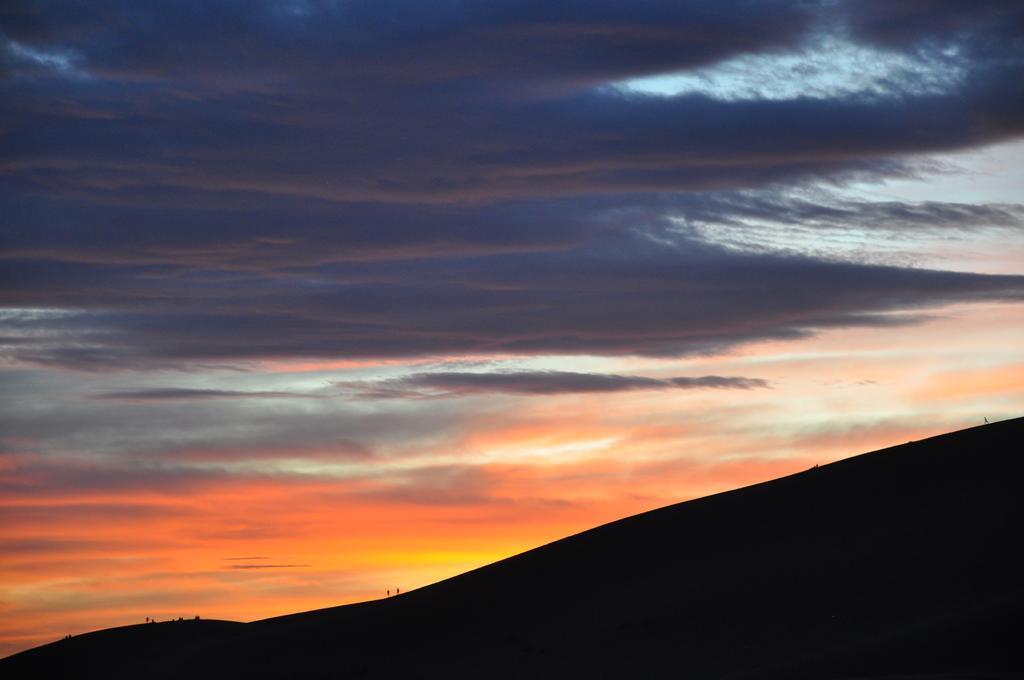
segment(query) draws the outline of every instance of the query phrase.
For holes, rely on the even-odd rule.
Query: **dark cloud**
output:
[[[948,40],[958,38],[971,44],[981,41],[994,42],[993,37],[1001,42],[1019,38],[1024,32],[1024,8],[1015,0],[872,0],[867,2],[850,2],[839,5],[840,11],[856,36],[892,47],[897,47],[924,41]]]
[[[448,259],[572,250],[611,233],[678,220],[691,224],[747,226],[755,220],[785,226],[904,231],[970,231],[991,226],[1019,228],[1024,224],[1024,208],[1010,204],[981,205],[933,201],[917,203],[852,201],[822,190],[807,196],[780,191],[732,191],[671,194],[636,194],[462,206],[327,205],[306,201],[251,201],[262,209],[202,211],[194,208],[122,206],[115,211],[85,204],[17,199],[30,207],[31,220],[12,211],[14,223],[26,219],[22,229],[10,232],[0,257],[8,260],[10,286],[23,282],[38,290],[43,282],[17,275],[18,262],[31,262],[34,269],[47,268],[48,284],[81,286],[121,276],[137,278],[149,285],[186,280],[193,289],[203,286],[216,287],[266,285],[265,277],[281,278],[319,266],[349,264],[348,277],[371,284],[375,274],[364,265],[435,258]],[[9,334],[0,344],[15,344],[24,340]],[[130,229],[134,238],[123,238]],[[22,298],[9,296],[10,303]]]
[[[617,2],[581,0],[553,4],[534,0],[495,0],[485,3],[421,3],[414,0],[351,0],[344,3],[219,0],[212,2],[155,2],[142,5],[105,0],[91,4],[20,1],[8,3],[0,19],[8,36],[40,50],[59,47],[81,56],[82,68],[101,77],[134,80],[166,78],[211,81],[223,87],[236,80],[251,88],[287,75],[304,74],[304,79],[340,81],[430,82],[456,80],[581,82],[690,67],[722,59],[738,52],[766,50],[793,43],[806,29],[812,17],[802,5],[776,0],[730,0],[717,2],[637,0],[627,7]]]
[[[17,197],[45,196],[48,203],[15,211],[36,224],[58,212],[58,234],[77,240],[97,227],[137,243],[139,257],[168,256],[212,225],[224,238],[220,246],[251,257],[298,240],[351,240],[357,257],[389,245],[406,252],[434,252],[441,247],[488,248],[494,229],[471,229],[473,214],[446,222],[408,205],[614,192],[733,188],[898,169],[902,155],[969,147],[1021,134],[1021,94],[1006,73],[1015,64],[985,60],[957,91],[912,97],[721,101],[701,96],[656,97],[624,94],[609,88],[571,89],[564,81],[612,82],[626,75],[693,67],[735,54],[794,46],[815,23],[803,3],[593,3],[558,5],[518,2],[440,8],[412,3],[356,3],[339,12],[320,5],[288,16],[278,3],[249,5],[173,3],[95,8],[69,20],[53,4],[10,21],[14,34],[79,52],[84,66],[104,76],[96,79],[8,79],[8,133],[0,144]],[[516,95],[503,86],[506,77],[530,81],[556,79],[559,87],[541,97]],[[404,203],[405,209],[369,213],[355,204]],[[358,61],[364,51],[376,69],[402,74],[388,78]],[[146,242],[149,230],[163,231],[161,249]],[[436,83],[406,82],[420,68]],[[459,64],[459,69],[437,67],[435,57]],[[281,218],[300,233],[281,235]],[[510,53],[502,53],[501,37],[512,35]],[[152,212],[171,207],[173,219]],[[514,221],[529,234],[529,219]],[[28,29],[33,21],[49,30]]]
[[[182,276],[182,271],[168,268],[191,266],[190,280],[216,283],[240,277],[247,271],[272,271],[290,267],[343,262],[365,262],[557,250],[582,243],[595,232],[621,227],[612,211],[616,203],[610,200],[544,202],[520,201],[489,205],[411,206],[380,204],[333,204],[325,201],[261,196],[238,197],[247,207],[209,205],[209,195],[190,193],[187,203],[142,205],[146,198],[139,196],[136,204],[121,205],[114,209],[84,201],[55,201],[48,199],[0,194],[0,200],[24,228],[8,234],[3,254],[8,259],[55,261],[121,267],[127,265],[164,266],[164,276]],[[31,225],[43,225],[41,232]]]
[[[640,390],[718,388],[748,389],[767,386],[766,381],[753,378],[716,376],[678,377],[663,379],[635,376],[554,371],[468,372],[437,372],[419,373],[399,378],[369,383],[337,383],[342,387],[359,390],[360,395],[376,398],[393,398],[498,393],[520,395],[548,395],[578,393],[604,393]]]
[[[313,237],[336,229],[370,254],[396,240],[397,233],[415,233],[410,204],[521,200],[585,194],[736,189],[825,178],[842,179],[856,173],[889,174],[904,167],[906,155],[962,149],[1007,139],[1024,133],[1021,96],[1001,79],[977,78],[958,92],[910,97],[722,101],[699,95],[668,97],[628,94],[611,89],[591,90],[543,100],[490,98],[473,105],[469,116],[459,95],[417,93],[394,103],[393,110],[320,92],[294,94],[287,104],[303,108],[292,117],[282,115],[279,102],[247,95],[210,102],[167,100],[161,92],[149,93],[157,109],[83,119],[30,108],[34,95],[15,82],[7,100],[23,102],[10,116],[12,133],[0,141],[4,156],[0,171],[12,178],[18,223],[58,211],[57,230],[75,232],[75,206],[86,203],[85,221],[99,209],[118,215],[103,231],[124,234],[128,225],[149,219],[139,207],[174,209],[187,235],[199,230],[190,216],[211,224],[234,223],[265,206],[272,211],[246,228],[227,227],[246,240],[234,246],[253,255],[296,240],[280,233],[281,223],[265,224],[297,204],[301,210],[290,222]],[[407,249],[425,251],[465,234],[473,213],[446,224],[427,208],[421,218],[443,230],[430,237],[413,238]],[[401,203],[405,209],[360,210],[359,203]],[[487,247],[488,237],[468,237],[465,248]],[[114,96],[107,106],[123,106],[138,94]],[[34,207],[33,195],[66,202]],[[154,229],[167,218],[154,217]],[[318,203],[346,205],[333,209]]]
[[[726,250],[701,241],[700,226],[769,220],[802,228],[929,230],[1020,225],[1020,207],[850,202],[799,194],[807,186],[914,173],[922,154],[970,148],[1024,135],[1024,97],[1015,8],[987,1],[974,13],[953,2],[543,2],[506,0],[471,5],[361,0],[340,4],[317,2],[6,3],[1,16],[5,59],[0,147],[3,284],[4,329],[0,354],[15,361],[78,369],[204,367],[271,358],[403,358],[466,354],[680,354],[717,351],[750,340],[800,337],[821,328],[914,321],[919,309],[960,301],[1021,298],[1023,279],[900,269]],[[628,94],[611,84],[630,76],[704,67],[735,56],[776,54],[806,48],[823,30],[906,55],[926,52],[965,73],[941,92],[894,88],[888,94],[724,100],[692,93],[671,97]],[[154,401],[237,396],[217,390],[137,395]]]
[[[99,268],[89,265],[53,267],[28,262],[9,265],[6,297],[34,306],[53,306],[80,310],[72,314],[32,318],[24,333],[34,341],[7,346],[3,353],[17,360],[82,369],[197,363],[213,364],[261,358],[329,357],[400,358],[446,355],[530,354],[677,355],[710,352],[757,339],[800,337],[823,327],[886,325],[916,319],[893,313],[960,301],[1020,299],[1024,292],[1024,277],[990,276],[821,261],[797,256],[739,253],[680,236],[667,228],[621,234],[575,249],[542,253],[325,266],[275,275],[197,284],[189,277],[163,276],[146,268]]]

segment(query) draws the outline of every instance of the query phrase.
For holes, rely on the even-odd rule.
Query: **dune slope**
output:
[[[773,481],[628,517],[396,598],[240,624],[201,622],[187,637],[173,631],[196,622],[112,629],[37,648],[0,661],[3,677],[300,677],[304,678],[421,677],[653,677],[781,679],[876,678],[895,676],[1002,678],[1024,676],[1024,664],[1014,632],[1024,610],[1020,487],[1014,472],[1024,439],[1024,419],[1013,419],[865,454]]]

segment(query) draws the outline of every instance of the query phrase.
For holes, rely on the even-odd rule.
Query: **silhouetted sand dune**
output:
[[[243,630],[247,624],[231,621],[190,619],[183,621],[168,621],[138,624],[80,634],[16,654],[0,661],[0,677],[29,677],[34,678],[113,677],[139,667],[148,667],[150,659],[160,657],[172,650],[187,648],[195,644],[217,640]]]
[[[1024,419],[1014,419],[865,454],[780,479],[626,518],[395,598],[286,616],[249,623],[189,622],[111,629],[36,648],[0,661],[2,677],[278,678],[449,677],[463,678],[626,677],[734,678],[738,680],[894,678],[946,679],[1024,677],[1017,627],[1024,609],[1020,486],[1016,472],[1024,438]]]

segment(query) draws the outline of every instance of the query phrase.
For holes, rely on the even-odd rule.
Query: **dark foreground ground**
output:
[[[865,678],[972,679],[1024,678],[1022,552],[1021,501],[1018,458],[1024,455],[1024,419],[1014,419],[866,454],[762,484],[661,509],[615,522],[396,598],[252,622],[187,621],[109,629],[57,642],[0,660],[1,678],[637,678],[650,677],[820,680]]]

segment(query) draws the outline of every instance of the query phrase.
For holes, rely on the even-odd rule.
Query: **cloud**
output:
[[[840,5],[841,12],[856,36],[891,47],[902,47],[910,44],[958,37],[971,44],[986,35],[1019,36],[1024,30],[1024,9],[1014,0],[983,0],[966,4],[957,0],[875,0],[868,2],[846,3]]]
[[[406,470],[392,471],[374,476],[367,488],[327,494],[324,499],[365,502],[384,505],[445,506],[472,506],[483,507],[506,503],[507,499],[500,498],[499,490],[502,480],[501,474],[480,466],[463,464],[445,465],[428,465]]]
[[[80,493],[95,491],[96,487],[41,483],[36,483],[30,493],[12,492],[10,486],[6,485],[1,489],[6,499],[17,500],[21,497],[27,500],[49,499],[53,502],[24,504],[12,503],[0,506],[5,518],[11,527],[22,526],[27,528],[43,526],[57,526],[63,523],[77,523],[110,526],[128,517],[138,521],[159,521],[171,518],[194,520],[197,514],[186,508],[150,503],[112,502],[68,502],[68,497]],[[103,487],[108,490],[116,487]]]
[[[340,227],[369,248],[410,230],[399,209],[378,238],[372,232],[374,213],[361,219],[358,203],[411,205],[534,199],[591,194],[739,189],[865,173],[883,176],[906,169],[907,155],[956,150],[1010,139],[1023,133],[1018,96],[994,75],[949,93],[901,97],[721,101],[703,95],[662,96],[627,94],[611,89],[588,90],[552,99],[466,101],[460,91],[436,93],[439,102],[425,109],[414,104],[428,93],[404,94],[389,104],[396,109],[386,114],[339,95],[295,93],[291,105],[310,107],[304,113],[282,118],[277,102],[234,97],[199,108],[157,92],[148,94],[161,115],[126,110],[84,120],[32,109],[33,94],[16,85],[8,86],[9,101],[25,101],[13,116],[18,141],[9,143],[0,171],[12,178],[13,197],[43,195],[64,202],[45,206],[30,218],[60,209],[65,221],[77,203],[118,215],[103,231],[119,230],[134,206],[171,207],[182,217],[196,216],[244,233],[249,243],[236,244],[258,255],[286,236],[259,230],[260,219],[247,229],[231,225],[231,207],[246,213],[263,206],[278,214],[287,203],[313,202],[300,210],[301,225],[314,236]],[[422,249],[443,244],[445,233],[413,239],[412,247]],[[176,140],[177,152],[167,157],[158,146],[165,137]],[[469,122],[457,112],[470,103],[478,110]],[[413,125],[423,131],[403,137],[396,129]],[[347,204],[339,214],[322,204]],[[52,227],[66,232],[71,225],[60,221]],[[456,222],[452,239],[465,231]],[[437,219],[424,207],[424,220]],[[187,227],[180,240],[197,229]]]
[[[272,569],[295,568],[300,568],[309,567],[312,565],[306,564],[233,564],[231,565],[224,565],[224,569],[250,570],[259,569]]]
[[[812,17],[804,8],[787,2],[736,0],[712,3],[691,0],[669,4],[648,0],[638,0],[627,8],[616,2],[574,0],[555,7],[543,2],[498,0],[483,4],[423,5],[413,0],[354,0],[343,4],[308,2],[282,4],[270,1],[219,0],[215,2],[157,2],[144,7],[103,1],[85,7],[72,3],[11,2],[1,16],[7,35],[37,49],[60,44],[83,54],[89,72],[99,77],[138,80],[177,78],[218,83],[241,78],[243,85],[254,86],[244,75],[257,76],[264,82],[284,73],[305,73],[304,80],[427,82],[482,79],[502,81],[551,80],[562,83],[606,78],[611,74],[654,72],[711,62],[739,51],[772,49],[799,39]]]
[[[0,485],[0,493],[7,502],[23,499],[54,500],[92,496],[114,499],[104,503],[89,503],[14,505],[4,507],[4,513],[13,520],[17,517],[37,518],[42,523],[53,515],[71,512],[80,518],[100,521],[124,514],[160,517],[191,513],[187,507],[162,504],[145,505],[131,502],[117,502],[117,495],[125,492],[143,491],[165,498],[172,498],[230,481],[231,475],[222,470],[206,470],[161,464],[146,464],[135,461],[107,460],[99,463],[84,456],[80,460],[45,456],[37,456],[11,465]]]
[[[271,399],[294,398],[322,398],[322,395],[307,394],[281,391],[250,391],[162,387],[154,388],[99,393],[90,396],[98,399],[134,401],[193,400],[200,399],[245,398],[264,398]]]
[[[697,377],[676,377],[667,379],[672,387],[686,389],[705,388],[724,389],[747,389],[769,387],[768,382],[762,379],[738,377],[708,375]]]
[[[894,265],[925,264],[950,241],[959,240],[965,244],[998,243],[1006,239],[1014,239],[1024,232],[1024,205],[1008,203],[977,204],[936,201],[870,201],[845,198],[837,192],[818,190],[799,191],[743,191],[693,197],[686,209],[679,210],[677,219],[705,240],[746,251],[787,251],[838,259]],[[979,266],[962,256],[959,263],[960,268]]]
[[[33,479],[50,488],[112,490],[147,488],[171,493],[196,488],[234,474],[274,475],[303,463],[305,469],[364,465],[420,444],[435,441],[467,412],[442,402],[414,405],[364,403],[350,399],[185,398],[108,400],[82,397],[83,393],[123,392],[135,374],[91,374],[86,386],[79,379],[83,376],[61,371],[16,370],[0,375],[0,410],[4,415],[4,436],[0,441],[0,460],[24,472],[4,478],[13,485],[10,492],[34,493]],[[227,372],[188,376],[205,384],[225,384],[231,393],[266,380],[263,374]],[[60,412],[59,427],[54,424],[53,412]],[[266,391],[279,391],[280,382]]]
[[[693,223],[703,223],[751,229],[760,223],[809,229],[840,229],[848,231],[886,231],[911,235],[929,231],[941,233],[958,232],[969,233],[988,228],[997,228],[1018,231],[1024,229],[1024,204],[986,204],[927,201],[918,202],[854,200],[820,190],[803,194],[773,191],[732,192],[693,196],[678,211],[679,217]]]
[[[59,4],[10,13],[10,35],[40,48],[74,49],[98,82],[9,77],[3,89],[13,106],[2,168],[20,197],[47,196],[48,206],[31,208],[38,223],[48,209],[64,216],[53,228],[72,239],[82,235],[74,226],[83,207],[106,211],[106,219],[84,218],[123,234],[127,224],[166,222],[152,208],[176,207],[173,230],[161,228],[168,247],[197,236],[209,222],[246,240],[224,243],[257,258],[284,238],[276,217],[300,207],[300,229],[318,240],[339,229],[371,253],[382,242],[412,251],[487,244],[489,230],[453,224],[450,232],[413,228],[397,207],[387,220],[361,214],[361,205],[399,204],[418,221],[436,217],[411,205],[620,192],[705,190],[899,170],[908,154],[972,147],[1021,134],[1020,95],[1009,85],[1020,60],[964,53],[970,77],[951,92],[914,96],[722,101],[707,96],[632,96],[601,86],[637,74],[689,69],[733,56],[796,49],[821,25],[821,9],[793,2],[645,2],[626,8],[617,3],[589,2],[554,8],[531,2],[488,3],[478,9],[423,7],[416,3],[356,3],[337,10],[321,5],[288,14],[276,3],[184,3],[66,9]],[[877,11],[841,3],[853,24]],[[1013,47],[1012,38],[990,31],[990,42]]]
[[[0,550],[9,557],[16,557],[21,558],[41,555],[45,556],[64,555],[80,553],[98,553],[116,550],[123,546],[115,541],[100,541],[88,539],[35,537],[31,538],[6,538],[0,538]],[[7,508],[3,508],[6,514]]]
[[[260,277],[227,278],[203,283],[142,268],[56,267],[27,262],[8,265],[7,299],[25,305],[64,308],[70,312],[21,321],[13,312],[10,334],[25,340],[2,349],[4,355],[17,361],[91,370],[153,366],[229,364],[257,359],[326,358],[404,358],[446,355],[573,354],[674,356],[720,351],[748,341],[801,337],[823,328],[917,322],[919,310],[954,302],[1020,299],[1024,293],[1024,277],[981,275],[836,262],[785,254],[737,252],[703,242],[663,226],[610,235],[578,248],[552,252],[324,266]]]
[[[581,393],[603,393],[642,390],[716,388],[748,389],[767,386],[766,381],[753,378],[716,376],[678,377],[663,379],[635,376],[554,371],[507,371],[486,373],[472,372],[436,372],[418,373],[398,378],[369,383],[361,382],[339,382],[337,386],[357,390],[361,396],[375,398],[431,397],[497,393],[519,395],[547,395]]]
[[[277,3],[276,2],[6,3],[2,20],[4,132],[0,140],[0,209],[3,213],[0,355],[10,361],[79,370],[205,368],[265,359],[349,359],[511,354],[679,355],[717,351],[762,339],[802,337],[823,328],[914,322],[922,309],[960,301],[1021,299],[1022,279],[881,267],[767,253],[739,253],[707,242],[709,224],[752,232],[763,229],[879,230],[900,234],[1020,226],[1020,206],[855,201],[809,191],[824,184],[911,175],[928,164],[922,154],[975,148],[1024,135],[1017,8],[988,1],[975,13],[947,3],[815,2],[535,2],[524,0],[428,7],[418,2]],[[893,87],[873,97],[837,89],[834,96],[724,99],[695,93],[672,96],[628,94],[613,85],[635,76],[705,68],[739,56],[800,55],[834,32],[870,49],[932,55],[920,67],[940,69],[953,58],[964,75],[942,90]],[[204,387],[105,395],[124,402],[292,397],[257,389],[245,394]],[[67,55],[75,75],[23,55]]]

